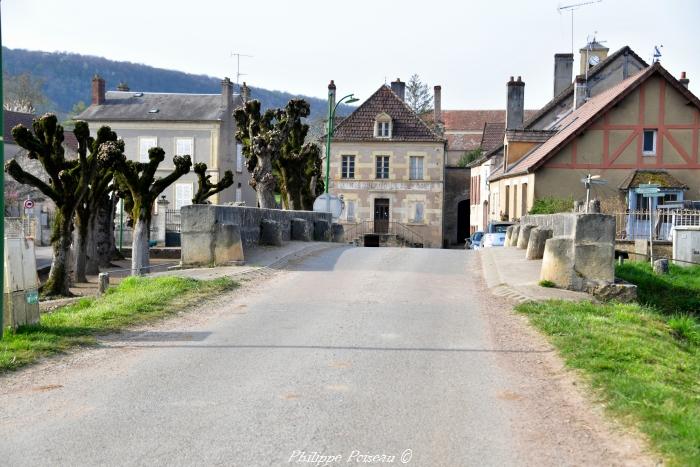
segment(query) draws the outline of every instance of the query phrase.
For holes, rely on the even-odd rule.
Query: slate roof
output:
[[[107,91],[104,104],[98,105],[92,105],[79,115],[75,119],[90,121],[218,121],[222,119],[224,110],[221,94],[196,94],[139,92],[135,91]],[[234,108],[242,103],[240,95],[234,95]]]
[[[336,127],[333,136],[333,141],[413,141],[440,142],[445,141],[436,133],[403,101],[386,85],[382,85],[377,91]],[[375,118],[383,112],[387,114],[392,118],[392,137],[384,139],[374,138],[374,131]]]
[[[700,100],[685,87],[657,62],[651,66],[592,98],[583,105],[556,123],[557,133],[545,142],[532,150],[505,172],[495,173],[491,176],[492,180],[503,177],[532,172],[541,166],[574,138],[595,122],[597,118],[609,110],[645,81],[655,74],[659,74],[694,105],[700,109]]]
[[[525,128],[530,127],[553,108],[559,105],[566,100],[571,100],[573,103],[574,87],[573,81],[571,84],[539,110],[530,115],[525,115]],[[608,56],[595,66],[588,70],[588,77],[591,79],[604,70],[620,56],[626,53],[631,55],[643,65],[648,67],[648,64],[628,46],[624,46]]]
[[[14,144],[15,142],[11,133],[13,127],[19,124],[21,124],[30,129],[32,129],[33,118],[37,117],[33,114],[3,110],[4,122],[3,135],[5,144]]]
[[[632,172],[624,179],[620,185],[620,189],[625,191],[630,188],[637,187],[641,184],[657,184],[662,188],[679,188],[688,189],[687,185],[681,182],[667,172],[662,170],[647,170],[636,170]]]

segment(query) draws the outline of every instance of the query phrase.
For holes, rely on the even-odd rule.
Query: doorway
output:
[[[458,217],[457,222],[457,236],[456,243],[460,244],[464,243],[466,238],[469,236],[470,216],[470,200],[463,200],[458,203],[457,208],[457,213]]]
[[[383,198],[378,198],[374,200],[374,233],[388,233],[389,221],[389,199]]]

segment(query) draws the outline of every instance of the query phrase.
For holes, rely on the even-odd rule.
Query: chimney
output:
[[[441,86],[437,84],[434,88],[434,122],[436,126],[442,122],[441,103]]]
[[[515,81],[511,75],[507,88],[506,126],[506,130],[522,130],[524,127],[524,90],[525,84],[519,75]]]
[[[331,108],[335,105],[336,85],[334,84],[334,80],[331,80],[328,86],[328,92],[329,108]]]
[[[222,89],[222,106],[228,109],[232,109],[233,105],[233,85],[231,81],[227,76],[221,81]]]
[[[584,75],[577,75],[575,80],[574,99],[574,109],[577,109],[583,105],[587,100],[587,84]]]
[[[100,105],[104,104],[105,100],[105,80],[100,76],[96,74],[92,80],[92,105]]]
[[[686,76],[686,72],[684,71],[683,71],[679,80],[680,83],[686,88],[688,88],[689,84],[689,80]]]
[[[117,86],[117,90],[122,92],[126,92],[130,91],[130,89],[126,82],[120,82]]]
[[[554,55],[554,97],[558,96],[559,94],[571,84],[572,78],[574,58],[573,53],[558,53]]]
[[[401,81],[398,77],[395,81],[391,83],[391,88],[394,93],[403,101],[405,101],[405,83],[401,82]]]
[[[244,81],[241,88],[241,96],[244,103],[249,101],[250,99],[250,90],[247,85]]]

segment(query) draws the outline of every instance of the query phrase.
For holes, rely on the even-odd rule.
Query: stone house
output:
[[[75,118],[89,122],[93,133],[102,125],[110,126],[125,142],[125,152],[128,159],[143,162],[148,161],[148,149],[157,146],[164,148],[166,158],[158,167],[157,176],[165,176],[173,170],[172,156],[190,154],[193,163],[206,162],[213,183],[222,178],[226,169],[234,173],[234,185],[209,199],[212,203],[243,202],[250,206],[256,206],[256,196],[248,182],[250,177],[240,147],[235,140],[235,123],[232,116],[234,109],[243,103],[242,95],[233,93],[233,85],[227,77],[221,82],[222,88],[221,94],[160,93],[133,91],[121,83],[117,91],[105,91],[105,81],[96,75],[92,82],[92,101],[90,106]],[[197,175],[192,171],[179,179],[163,192],[171,210],[190,204],[197,187]]]
[[[340,221],[345,224],[354,224],[364,221],[372,221],[375,229],[380,233],[386,228],[387,222],[399,222],[422,236],[425,247],[441,247],[443,243],[443,209],[445,141],[432,127],[427,124],[404,102],[405,84],[398,79],[389,86],[383,85],[335,128],[331,148],[329,192],[344,198],[345,210]],[[335,88],[332,84],[329,88],[333,93]]]
[[[584,199],[586,191],[581,179],[588,174],[598,175],[608,183],[595,186],[594,197],[632,210],[644,208],[644,199],[639,192],[639,185],[651,181],[660,185],[664,196],[653,200],[653,206],[700,198],[700,100],[687,89],[688,80],[683,76],[677,80],[658,62],[592,97],[588,97],[585,81],[579,76],[576,83],[573,110],[565,113],[542,130],[513,130],[513,139],[506,130],[504,157],[489,176],[491,199],[497,211],[510,219],[520,218],[530,209],[535,199],[547,197]]]
[[[506,123],[500,137],[502,143],[494,145],[499,136],[494,128],[489,137],[492,149],[486,151],[483,157],[469,165],[471,172],[471,186],[480,192],[472,196],[471,213],[471,231],[484,230],[490,221],[520,218],[532,205],[533,187],[524,182],[516,188],[509,188],[507,193],[491,185],[490,177],[503,163],[505,154],[509,153],[511,159],[521,156],[531,148],[540,144],[556,133],[554,126],[574,110],[576,98],[583,100],[590,99],[608,90],[636,73],[647,68],[648,64],[627,45],[608,56],[608,49],[594,40],[579,51],[580,57],[579,75],[573,80],[574,54],[555,54],[554,61],[553,99],[536,112],[523,111],[525,83],[519,78],[515,81],[512,77],[507,84]],[[523,189],[530,192],[523,197]],[[505,211],[505,198],[509,209]]]

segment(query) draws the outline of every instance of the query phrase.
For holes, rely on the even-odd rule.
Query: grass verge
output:
[[[669,275],[658,275],[653,272],[649,263],[643,262],[627,262],[616,267],[616,275],[621,278],[638,286],[638,300],[642,303],[653,307],[664,313],[672,314],[677,313],[693,314],[700,317],[700,266],[682,267],[673,264],[669,264]]]
[[[668,316],[651,308],[635,304],[612,304],[598,305],[587,302],[546,301],[521,304],[516,309],[527,316],[536,327],[545,333],[560,352],[568,366],[582,371],[613,414],[635,425],[648,436],[652,444],[673,465],[700,465],[700,338],[700,320],[687,315]]]
[[[96,344],[96,335],[119,331],[129,326],[148,322],[182,310],[188,306],[200,301],[207,296],[236,288],[237,283],[228,278],[222,278],[209,281],[204,281],[172,276],[154,278],[130,277],[124,280],[117,286],[109,289],[104,296],[96,298],[86,298],[42,316],[40,325],[21,327],[15,331],[6,330],[0,343],[0,372],[16,369],[33,362],[42,357],[66,351],[76,346]]]

